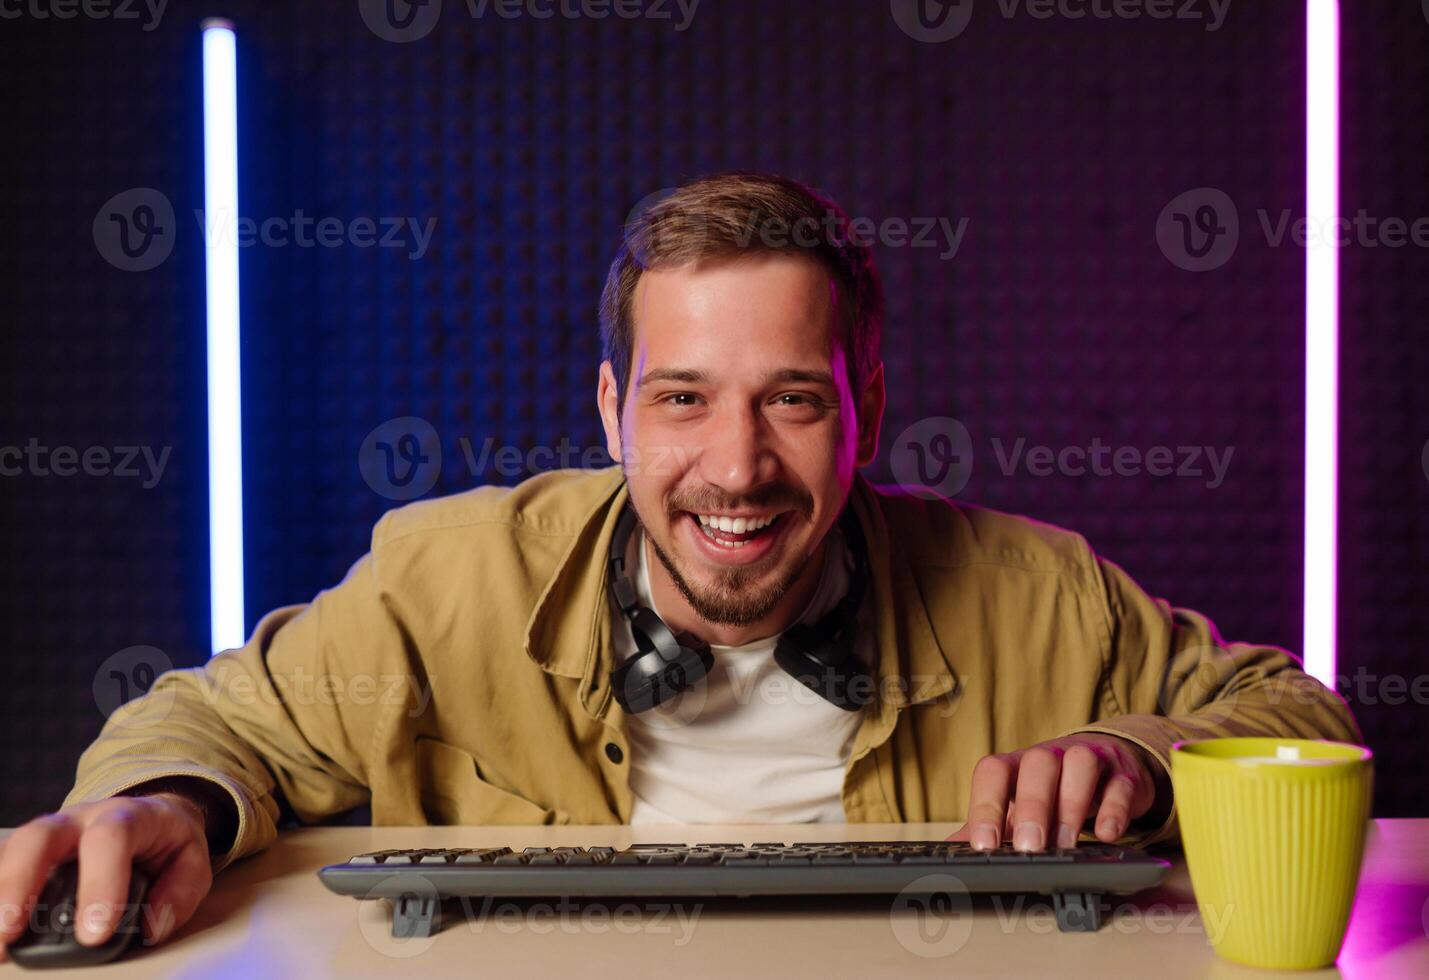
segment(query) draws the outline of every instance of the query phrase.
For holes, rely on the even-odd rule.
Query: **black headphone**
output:
[[[629,623],[638,651],[610,674],[615,698],[628,713],[638,713],[659,705],[704,678],[713,666],[714,657],[708,646],[686,632],[675,634],[653,610],[640,604],[636,587],[625,565],[626,549],[638,518],[628,503],[623,509],[610,545],[609,591]],[[872,699],[873,680],[855,653],[856,619],[865,589],[865,545],[851,505],[844,510],[841,526],[856,559],[847,592],[834,608],[815,624],[794,623],[779,636],[774,654],[777,665],[805,686],[838,707],[850,711],[859,710]]]

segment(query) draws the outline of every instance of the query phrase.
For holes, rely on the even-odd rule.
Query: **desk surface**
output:
[[[1050,904],[1034,897],[978,896],[971,913],[936,921],[886,898],[621,900],[584,904],[533,901],[488,903],[484,913],[451,923],[434,938],[392,940],[387,903],[357,901],[328,893],[313,872],[355,854],[385,848],[436,846],[542,846],[674,841],[941,839],[958,824],[810,825],[768,827],[314,828],[285,832],[273,847],[224,871],[193,920],[171,940],[156,948],[133,951],[103,971],[112,980],[129,977],[388,976],[407,970],[424,977],[448,975],[598,978],[740,976],[808,977],[893,975],[1039,977],[1263,978],[1274,976],[1369,978],[1429,977],[1429,820],[1375,820],[1350,929],[1337,969],[1287,975],[1241,967],[1214,957],[1182,861],[1158,889],[1112,900],[1103,929],[1095,934],[1058,933]],[[14,977],[23,971],[6,963],[0,973]]]

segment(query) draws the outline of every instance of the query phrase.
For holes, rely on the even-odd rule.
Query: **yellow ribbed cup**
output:
[[[1373,769],[1371,750],[1360,746],[1319,740],[1270,738],[1227,738],[1177,742],[1171,751],[1171,773],[1183,844],[1195,894],[1211,945],[1227,961],[1273,969],[1318,969],[1334,962],[1342,946],[1357,885],[1370,811]]]

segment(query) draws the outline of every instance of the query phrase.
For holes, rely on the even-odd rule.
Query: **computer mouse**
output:
[[[7,947],[8,956],[19,966],[34,969],[86,966],[96,965],[116,958],[140,937],[142,926],[142,908],[150,883],[149,876],[139,868],[132,868],[127,902],[120,910],[119,920],[113,936],[103,944],[89,946],[78,943],[74,934],[78,885],[78,862],[71,861],[54,867],[40,892],[25,932]]]

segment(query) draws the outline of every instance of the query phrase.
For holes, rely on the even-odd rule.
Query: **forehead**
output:
[[[766,253],[687,263],[677,267],[647,270],[637,283],[631,306],[636,363],[653,366],[672,361],[702,360],[708,368],[735,370],[742,364],[756,363],[763,369],[771,359],[827,364],[831,356],[836,302],[833,280],[818,261],[798,254]]]

